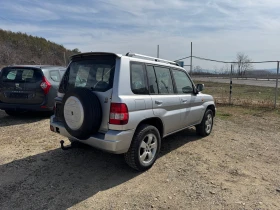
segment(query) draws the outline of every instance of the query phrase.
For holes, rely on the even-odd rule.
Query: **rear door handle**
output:
[[[156,99],[155,104],[160,105],[164,102],[157,100]]]
[[[189,100],[186,99],[181,99],[182,102],[185,103]]]

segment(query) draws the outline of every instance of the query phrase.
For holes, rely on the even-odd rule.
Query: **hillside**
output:
[[[0,29],[0,67],[13,64],[38,64],[65,65],[64,56],[64,52],[66,59],[66,63],[68,63],[68,59],[71,55],[79,53],[79,49],[69,50],[62,46],[55,43],[47,40],[44,38],[31,36],[24,33],[19,32],[15,33],[10,31],[7,31]]]

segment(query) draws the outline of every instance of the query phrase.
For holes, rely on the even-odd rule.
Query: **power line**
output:
[[[186,59],[191,57],[192,56],[187,56],[189,57],[185,57],[180,59],[175,60],[174,62]]]
[[[194,58],[202,60],[217,62],[221,63],[225,63],[229,64],[234,63],[238,63],[240,62],[232,61],[233,62],[222,61],[211,59],[204,58],[195,56],[193,56]],[[266,63],[279,62],[277,61],[255,61],[257,62],[252,61],[250,62],[241,62],[244,63]]]
[[[189,57],[185,57],[180,59],[175,60],[174,62],[186,59],[191,57],[201,60],[216,62],[221,63],[229,64],[240,63],[235,61],[230,62],[226,61],[222,61],[213,59],[204,58],[196,56],[187,56]],[[244,63],[270,63],[279,62],[277,61],[253,61],[249,62],[241,62]]]

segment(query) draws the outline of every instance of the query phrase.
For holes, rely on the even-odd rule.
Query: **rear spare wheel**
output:
[[[99,129],[101,124],[102,116],[102,111],[100,103],[98,98],[91,90],[84,88],[75,88],[65,94],[62,105],[63,109],[63,119],[66,130],[74,137],[81,140],[85,140],[89,138],[91,134],[96,133]]]

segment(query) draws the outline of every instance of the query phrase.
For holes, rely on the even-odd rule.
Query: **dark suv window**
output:
[[[60,76],[59,71],[55,70],[56,71],[50,71],[50,77],[53,81],[58,82],[60,81]]]
[[[79,87],[83,87],[88,88],[94,91],[98,91],[103,92],[108,90],[112,88],[114,75],[115,65],[115,59],[81,59],[72,61],[65,74],[61,83],[59,90],[61,92],[65,92],[72,88]]]
[[[2,71],[1,77],[0,80],[3,82],[22,83],[34,83],[38,82],[42,80],[42,74],[41,70],[25,68],[4,68]]]
[[[131,75],[131,88],[133,93],[138,94],[148,94],[148,91],[146,83],[146,77],[144,67],[144,65],[140,63],[131,63],[131,69],[130,67]]]

